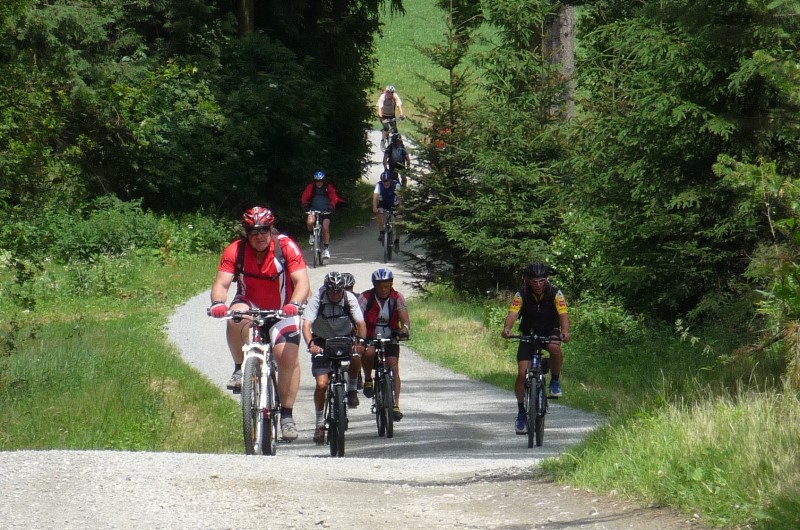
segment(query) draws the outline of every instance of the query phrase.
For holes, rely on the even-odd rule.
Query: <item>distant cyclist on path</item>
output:
[[[326,259],[330,258],[330,250],[329,246],[330,238],[330,231],[331,213],[339,203],[344,202],[338,195],[333,185],[329,183],[325,172],[321,171],[317,171],[313,177],[313,182],[309,183],[301,194],[301,203],[304,209],[314,211],[329,212],[325,214],[321,214],[323,255]],[[309,240],[309,244],[313,246],[313,231],[316,220],[314,214],[308,214],[306,222],[307,229],[310,233]]]
[[[513,326],[517,318],[521,319],[519,330],[522,335],[532,334],[555,337],[566,343],[570,340],[570,325],[566,301],[561,291],[550,283],[548,277],[550,269],[545,263],[532,263],[523,270],[523,285],[514,295],[506,318],[501,336],[508,338],[512,333]],[[534,344],[526,342],[520,342],[517,354],[518,371],[515,383],[515,391],[518,407],[515,429],[517,434],[526,434],[526,421],[524,409],[525,377],[531,362]],[[563,362],[563,356],[560,342],[555,341],[546,346],[550,356],[549,364],[551,373],[549,389],[551,395],[559,398],[562,394],[559,380]]]

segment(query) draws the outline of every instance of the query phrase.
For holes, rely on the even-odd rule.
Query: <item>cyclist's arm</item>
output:
[[[226,302],[229,289],[234,275],[230,273],[222,271],[217,271],[217,274],[211,289],[211,302]]]
[[[305,268],[295,270],[290,273],[291,280],[293,284],[293,289],[291,299],[286,302],[296,302],[301,305],[306,301],[310,294],[310,280],[309,280],[307,268]]]
[[[402,104],[402,101],[397,93],[394,93],[393,96],[395,100],[397,113],[401,120],[405,118],[403,107]]]
[[[381,193],[377,192],[373,194],[372,207],[373,213],[378,213],[378,206],[380,198],[380,194]]]
[[[501,335],[505,338],[511,335],[515,321],[517,320],[520,311],[522,307],[522,299],[521,295],[518,291],[512,300],[507,316],[504,323],[504,327]]]
[[[570,322],[567,310],[566,300],[560,290],[556,296],[555,302],[557,311],[559,316],[562,339],[564,342],[568,342],[571,338],[570,331]]]

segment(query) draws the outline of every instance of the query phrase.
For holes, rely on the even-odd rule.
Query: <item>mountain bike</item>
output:
[[[383,208],[382,210],[384,227],[383,252],[384,250],[383,260],[385,264],[392,259],[394,235],[393,223],[396,215],[393,209],[389,208]]]
[[[251,342],[243,346],[244,357],[243,366],[241,400],[245,451],[248,456],[258,454],[272,456],[276,455],[280,409],[280,400],[277,389],[277,363],[274,358],[268,332],[270,327],[285,317],[280,310],[270,310],[250,309],[245,311],[230,311],[225,319],[237,321],[248,319],[253,322],[250,328]]]
[[[381,120],[384,125],[384,129],[382,133],[381,148],[384,152],[388,148],[391,143],[391,139],[393,135],[398,134],[397,123],[397,117]],[[388,125],[388,132],[385,130]]]
[[[397,338],[383,338],[379,333],[375,339],[366,341],[375,347],[375,361],[374,368],[375,372],[373,381],[374,389],[372,407],[371,412],[376,415],[376,421],[378,437],[393,438],[393,409],[394,405],[393,378],[389,367],[386,363],[385,348],[386,343],[397,343]]]
[[[315,269],[318,265],[320,266],[324,265],[322,230],[322,221],[321,217],[330,213],[331,212],[314,210],[305,212],[308,215],[314,215],[315,221],[312,233],[312,243],[313,266]]]
[[[326,340],[322,355],[332,362],[326,393],[324,414],[327,425],[327,441],[330,447],[330,455],[341,457],[345,454],[345,432],[348,428],[347,407],[346,395],[348,374],[353,347],[353,338],[348,336],[331,338]]]
[[[535,442],[536,447],[543,445],[545,418],[548,408],[548,398],[546,390],[545,375],[548,370],[549,359],[543,357],[543,352],[547,352],[546,347],[553,341],[559,341],[558,337],[534,335],[512,335],[508,339],[516,339],[521,342],[532,343],[534,347],[530,365],[526,373],[524,386],[525,390],[524,404],[526,417],[528,448],[532,448]]]

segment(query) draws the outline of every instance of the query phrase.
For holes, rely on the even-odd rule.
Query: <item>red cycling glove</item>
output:
[[[292,303],[287,303],[287,304],[283,306],[282,311],[283,315],[288,317],[295,316],[298,314],[298,307],[296,304]]]
[[[210,315],[215,318],[222,318],[227,316],[228,311],[228,307],[225,303],[216,303],[211,306],[209,310]]]

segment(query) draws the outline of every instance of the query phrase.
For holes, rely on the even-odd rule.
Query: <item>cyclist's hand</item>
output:
[[[571,334],[568,332],[561,334],[561,340],[566,343],[567,342],[569,342],[571,338]]]
[[[502,332],[501,331],[501,336],[504,338],[509,338],[511,334],[511,330],[504,328]]]
[[[402,115],[398,118],[402,121],[405,120],[405,116],[403,115]]]
[[[298,306],[292,303],[286,303],[281,310],[285,317],[290,317],[298,315]]]
[[[219,302],[212,304],[208,311],[209,315],[215,318],[222,318],[227,316],[228,310],[228,306],[224,303]]]

